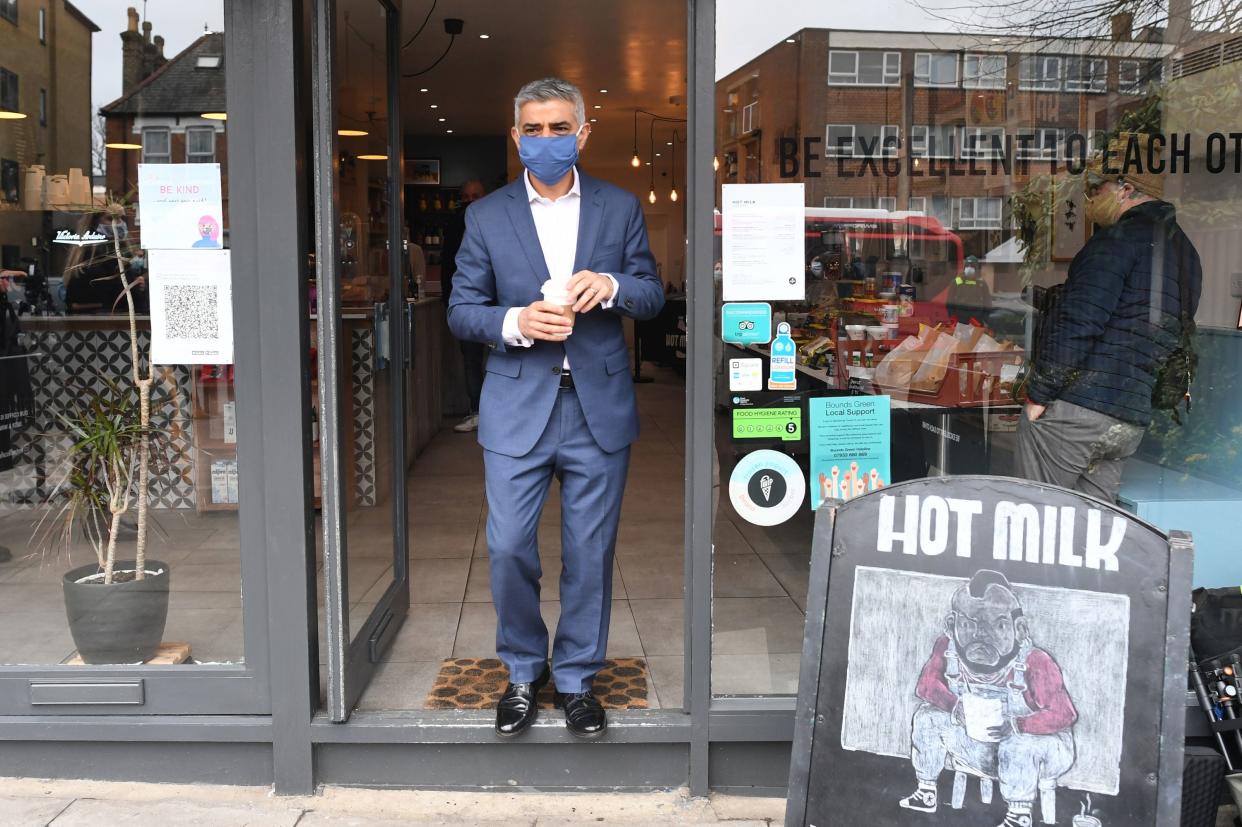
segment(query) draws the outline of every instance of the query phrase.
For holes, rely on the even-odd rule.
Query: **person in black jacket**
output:
[[[1045,322],[1027,386],[1028,400],[1019,427],[1018,468],[1023,477],[1076,490],[1113,502],[1119,492],[1123,462],[1137,450],[1152,416],[1152,394],[1162,365],[1181,343],[1183,309],[1192,320],[1201,294],[1202,270],[1196,249],[1177,223],[1174,206],[1162,200],[1162,176],[1131,166],[1118,170],[1127,154],[1125,142],[1111,147],[1107,159],[1096,158],[1085,172],[1086,218],[1098,225],[1095,233],[1072,261],[1061,297]],[[1138,158],[1149,159],[1145,135],[1122,136],[1138,145]],[[1182,295],[1188,296],[1189,307],[1182,308]]]
[[[460,193],[461,205],[446,227],[441,260],[442,299],[447,307],[452,291],[452,278],[456,270],[455,260],[465,232],[465,211],[470,204],[486,195],[486,190],[480,180],[472,179],[462,185]],[[480,398],[484,375],[484,368],[488,349],[481,343],[462,340],[459,343],[463,358],[463,370],[471,412],[460,422],[454,426],[454,430],[461,433],[477,431]]]

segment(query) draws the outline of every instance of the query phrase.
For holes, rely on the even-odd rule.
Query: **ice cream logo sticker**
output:
[[[803,501],[805,489],[805,476],[796,462],[788,456],[775,450],[765,449],[749,453],[741,459],[730,476],[729,489],[730,500],[738,514],[749,522],[763,526],[777,525],[786,521],[796,513]]]

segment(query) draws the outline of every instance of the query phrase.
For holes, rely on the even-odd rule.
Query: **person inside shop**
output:
[[[1061,294],[1045,320],[1030,370],[1024,416],[1020,418],[1017,463],[1021,477],[1071,488],[1113,503],[1119,492],[1123,462],[1137,450],[1153,414],[1153,394],[1167,397],[1167,388],[1187,379],[1187,361],[1202,284],[1202,271],[1198,252],[1177,223],[1174,205],[1162,200],[1163,176],[1145,170],[1105,168],[1103,155],[1095,157],[1085,170],[1085,217],[1098,228],[1072,262]],[[1109,163],[1119,166],[1127,155],[1127,143],[1119,140],[1110,145]],[[1146,135],[1122,136],[1139,143],[1139,158],[1151,158]]]
[[[68,312],[72,314],[107,314],[127,312],[125,288],[119,273],[122,268],[129,282],[137,313],[146,313],[148,305],[145,281],[145,257],[140,254],[132,256],[128,241],[128,228],[123,218],[114,219],[103,213],[94,213],[83,216],[76,228],[80,237],[92,232],[103,235],[105,242],[78,246],[73,249],[65,266],[63,281]],[[121,258],[118,266],[114,236],[119,240]]]
[[[456,270],[455,259],[465,232],[465,213],[468,206],[486,195],[484,185],[477,179],[471,179],[462,185],[459,196],[459,205],[445,230],[442,252],[442,272],[450,277],[443,279],[443,299],[447,306],[451,298],[452,286],[451,276]],[[484,366],[487,348],[483,343],[461,339],[459,344],[463,360],[463,372],[470,409],[468,415],[453,427],[456,432],[465,433],[477,430],[480,398],[484,375]]]
[[[516,180],[473,204],[465,213],[465,233],[457,257],[447,322],[457,338],[483,343],[490,349],[480,403],[478,439],[484,450],[488,548],[492,594],[497,614],[497,654],[509,671],[509,683],[497,707],[496,730],[500,736],[518,736],[537,716],[536,696],[551,678],[570,733],[591,738],[604,734],[607,716],[592,691],[594,677],[604,664],[610,617],[613,558],[632,441],[638,437],[639,422],[622,319],[653,319],[663,307],[664,295],[640,205],[633,194],[581,172],[575,164],[591,133],[580,89],[563,79],[549,78],[526,83],[515,97],[512,137],[525,170]],[[548,665],[548,632],[541,615],[537,528],[553,475],[560,481],[562,558],[559,618]]]

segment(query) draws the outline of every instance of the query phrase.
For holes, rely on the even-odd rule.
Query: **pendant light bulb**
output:
[[[720,168],[720,164],[718,156],[713,156],[713,170],[718,172],[719,168]]]
[[[678,193],[675,187],[670,191],[670,200],[674,202],[678,201]]]
[[[651,189],[649,193],[648,198],[649,203],[654,204],[656,203],[657,197],[654,189]]]
[[[641,166],[641,160],[639,156],[635,150],[632,158],[630,163],[632,167],[637,168]]]

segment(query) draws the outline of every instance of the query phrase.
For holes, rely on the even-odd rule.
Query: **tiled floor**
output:
[[[417,460],[409,484],[411,607],[407,618],[359,704],[362,709],[420,709],[443,657],[494,655],[495,614],[490,602],[481,453],[473,435],[444,430]],[[609,655],[646,657],[652,674],[652,707],[679,708],[683,692],[684,385],[672,372],[653,370],[657,382],[638,386],[643,435],[634,447],[617,546]],[[809,519],[798,519],[777,531],[743,523],[732,511],[725,496],[720,503],[716,531],[713,688],[719,695],[795,692],[809,561]],[[236,514],[160,514],[164,536],[153,538],[151,555],[173,566],[173,591],[165,639],[189,640],[198,661],[235,661],[243,658]],[[59,581],[67,561],[26,558],[30,512],[0,515],[0,542],[13,548],[18,559],[0,566],[0,663],[57,663],[74,649],[65,626]],[[386,506],[351,511],[347,518],[351,627],[358,628],[391,583],[391,529]],[[540,524],[544,619],[552,630],[559,612],[559,498],[555,484]],[[78,547],[72,556],[75,565],[90,561],[90,552]],[[725,435],[721,455],[732,449]]]

